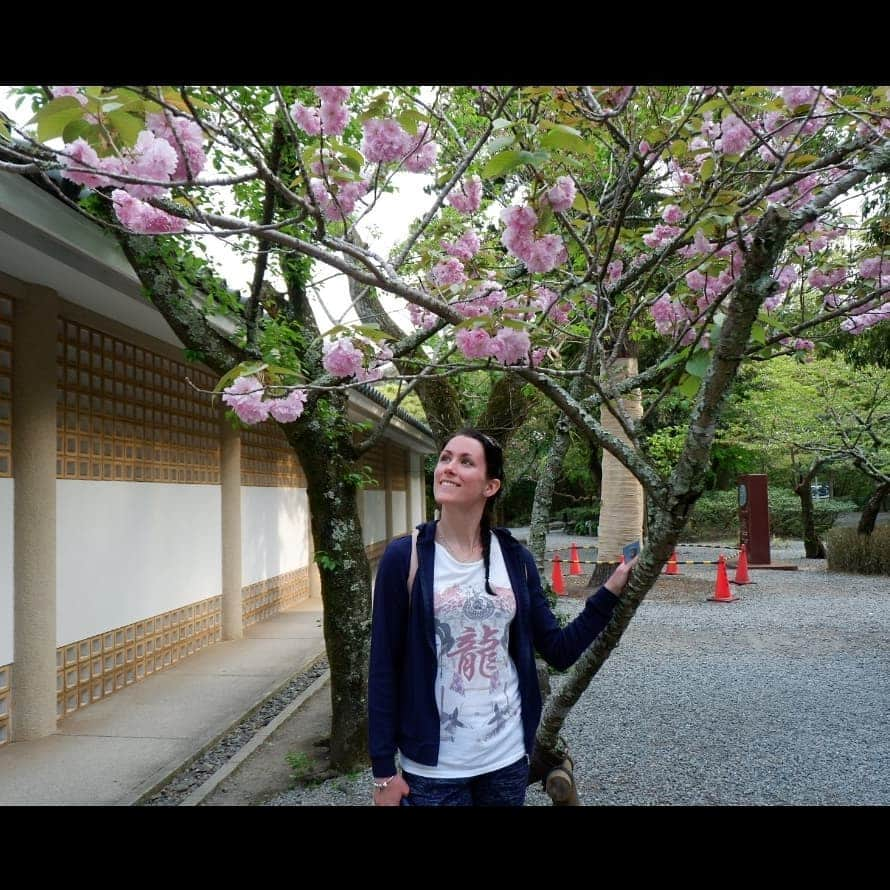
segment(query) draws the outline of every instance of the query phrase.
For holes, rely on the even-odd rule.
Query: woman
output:
[[[421,525],[415,537],[402,537],[390,542],[379,564],[375,585],[369,682],[369,747],[374,774],[374,805],[523,805],[527,786],[528,763],[541,713],[534,649],[559,670],[571,666],[607,624],[634,562],[619,567],[566,628],[560,628],[544,597],[533,556],[504,529],[490,527],[489,510],[503,483],[503,451],[493,439],[470,428],[458,431],[442,449],[434,475],[434,493],[441,519]],[[395,770],[395,751],[399,750],[402,772]]]

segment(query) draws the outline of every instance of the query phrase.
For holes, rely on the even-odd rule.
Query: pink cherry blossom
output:
[[[546,273],[565,263],[568,258],[567,250],[561,237],[554,234],[548,234],[539,239],[534,241],[525,254],[520,257],[524,262],[529,272],[536,273]]]
[[[707,283],[707,277],[698,270],[693,270],[686,274],[685,279],[688,286],[691,290],[702,291],[704,290]]]
[[[467,230],[460,236],[456,242],[452,244],[444,241],[440,242],[444,250],[450,255],[456,257],[461,260],[467,261],[477,254],[480,248],[480,242],[478,236],[471,230]]]
[[[370,118],[363,123],[364,137],[362,144],[362,151],[366,159],[371,162],[388,163],[401,160],[408,152],[412,139],[395,119]]]
[[[491,344],[491,353],[502,365],[513,365],[528,361],[528,354],[531,346],[528,332],[508,327],[499,329]]]
[[[142,130],[126,164],[126,173],[130,176],[157,181],[169,181],[180,163],[177,153],[165,139],[157,137],[149,130]],[[144,185],[132,183],[127,183],[121,186],[135,198],[162,197],[166,189],[160,185]]]
[[[471,329],[461,328],[455,335],[455,341],[458,349],[469,359],[487,358],[492,355],[492,337],[482,328],[475,328]]]
[[[134,197],[121,189],[115,189],[111,195],[116,215],[123,226],[131,231],[142,234],[170,234],[182,232],[185,228],[185,220],[167,213]]]
[[[68,180],[93,188],[109,185],[109,180],[99,173],[86,172],[88,168],[102,169],[104,159],[100,159],[95,150],[82,138],[78,138],[73,142],[65,146],[65,155],[62,160],[63,174]]]
[[[869,279],[876,279],[881,275],[882,267],[882,256],[867,258],[861,261],[859,267],[859,273],[862,278]],[[890,259],[886,263],[890,268]]]
[[[193,119],[182,116],[172,116],[168,119],[163,113],[154,113],[146,116],[146,124],[155,135],[167,142],[176,154],[178,159],[178,164],[172,175],[173,179],[181,181],[196,177],[203,169],[206,163],[206,158],[203,148],[204,133],[198,123]]]
[[[306,107],[301,102],[294,102],[290,109],[290,114],[295,123],[310,136],[317,136],[321,131],[321,119],[318,109]]]
[[[430,273],[430,277],[433,282],[440,287],[447,287],[452,285],[461,284],[467,280],[463,265],[456,256],[451,256],[434,266]]]
[[[779,93],[785,102],[789,109],[793,110],[804,105],[810,105],[816,100],[817,94],[817,90],[811,86],[785,86],[780,89]]]
[[[610,262],[607,266],[606,273],[610,283],[614,283],[620,278],[624,270],[624,265],[622,259],[617,259]]]
[[[716,143],[714,147],[726,154],[733,155],[741,154],[754,138],[754,134],[749,125],[740,119],[734,114],[730,114],[721,122],[721,137],[719,141],[719,147]]]
[[[325,133],[331,135],[338,135],[342,134],[349,119],[349,110],[341,104],[324,101],[321,106],[320,115],[321,126]]]
[[[231,407],[242,421],[249,424],[259,423],[268,419],[271,403],[263,399],[263,386],[255,376],[241,377],[237,378],[233,384],[223,390],[222,401]]]
[[[314,90],[317,96],[324,102],[334,104],[340,104],[344,103],[351,93],[351,87],[347,86],[315,86]]]
[[[406,155],[404,163],[405,168],[411,172],[419,173],[427,171],[436,162],[438,147],[432,140],[432,132],[428,125],[420,125],[417,134],[414,138],[407,134],[406,145]]]
[[[449,194],[446,200],[457,211],[466,215],[476,212],[480,207],[482,192],[482,181],[477,175],[462,181],[457,188]]]
[[[342,337],[332,343],[326,344],[323,350],[324,354],[322,363],[324,368],[332,375],[338,377],[353,377],[364,365],[364,356],[349,337]]]
[[[662,214],[662,218],[665,223],[673,225],[679,222],[685,218],[685,212],[677,205],[671,204],[665,208]]]
[[[81,87],[65,85],[66,86],[51,86],[51,92],[54,98],[59,98],[65,96],[70,96],[76,98],[81,105],[86,105],[88,101],[87,97],[80,92]]]
[[[302,415],[308,395],[304,389],[294,389],[286,397],[273,399],[266,402],[269,407],[269,412],[274,419],[282,423],[289,423],[294,421]]]
[[[547,193],[547,198],[554,212],[563,212],[571,207],[576,195],[576,191],[574,183],[570,177],[566,176],[562,176],[557,179],[555,184]]]

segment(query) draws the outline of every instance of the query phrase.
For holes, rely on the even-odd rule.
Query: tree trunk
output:
[[[602,493],[598,538],[597,561],[588,586],[596,588],[609,576],[621,559],[623,547],[627,544],[642,538],[643,518],[645,504],[642,484],[612,454],[604,450],[602,460]],[[637,359],[633,357],[618,358],[612,366],[602,369],[602,378],[615,384],[638,373]],[[619,401],[620,406],[632,423],[642,418],[642,398],[638,389]],[[630,446],[628,436],[610,410],[603,404],[600,421],[603,428]]]
[[[797,483],[794,489],[800,498],[803,527],[803,532],[806,558],[821,559],[826,558],[825,548],[816,531],[815,524],[811,485],[812,481],[824,461],[816,461]]]
[[[890,482],[885,482],[878,486],[869,498],[862,512],[860,520],[857,529],[859,534],[869,535],[873,532],[882,501],[890,492]]]
[[[545,554],[547,529],[555,484],[570,443],[570,423],[562,414],[559,419],[549,453],[536,485],[530,522],[529,549],[534,558],[542,577],[546,577],[546,558]]]
[[[371,587],[370,570],[364,547],[354,484],[347,479],[353,472],[352,460],[321,432],[319,420],[285,426],[285,433],[297,453],[306,476],[313,537],[321,581],[321,591],[324,607],[324,636],[331,677],[332,720],[330,754],[331,767],[340,772],[352,772],[367,766],[367,672],[369,663]],[[340,397],[342,414],[345,419],[345,398]]]

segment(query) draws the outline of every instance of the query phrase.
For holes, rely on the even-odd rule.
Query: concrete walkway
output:
[[[250,626],[241,640],[216,643],[168,669],[63,719],[55,734],[36,741],[12,743],[0,748],[0,805],[132,805],[211,744],[296,673],[300,672],[324,652],[321,599],[315,596],[268,620]]]

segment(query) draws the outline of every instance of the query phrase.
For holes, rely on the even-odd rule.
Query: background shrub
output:
[[[695,505],[684,535],[689,540],[738,536],[738,498],[736,490],[724,491],[704,492]],[[790,489],[769,488],[768,495],[770,518],[770,529],[772,537],[800,539],[804,536],[799,497]],[[814,501],[814,512],[817,532],[822,536],[831,528],[839,514],[858,510],[857,505],[852,501],[833,498]]]
[[[875,574],[890,575],[890,526],[877,526],[871,535],[859,535],[855,528],[833,528],[826,537],[825,542],[828,555],[828,569],[832,571],[852,572],[862,574]]]

